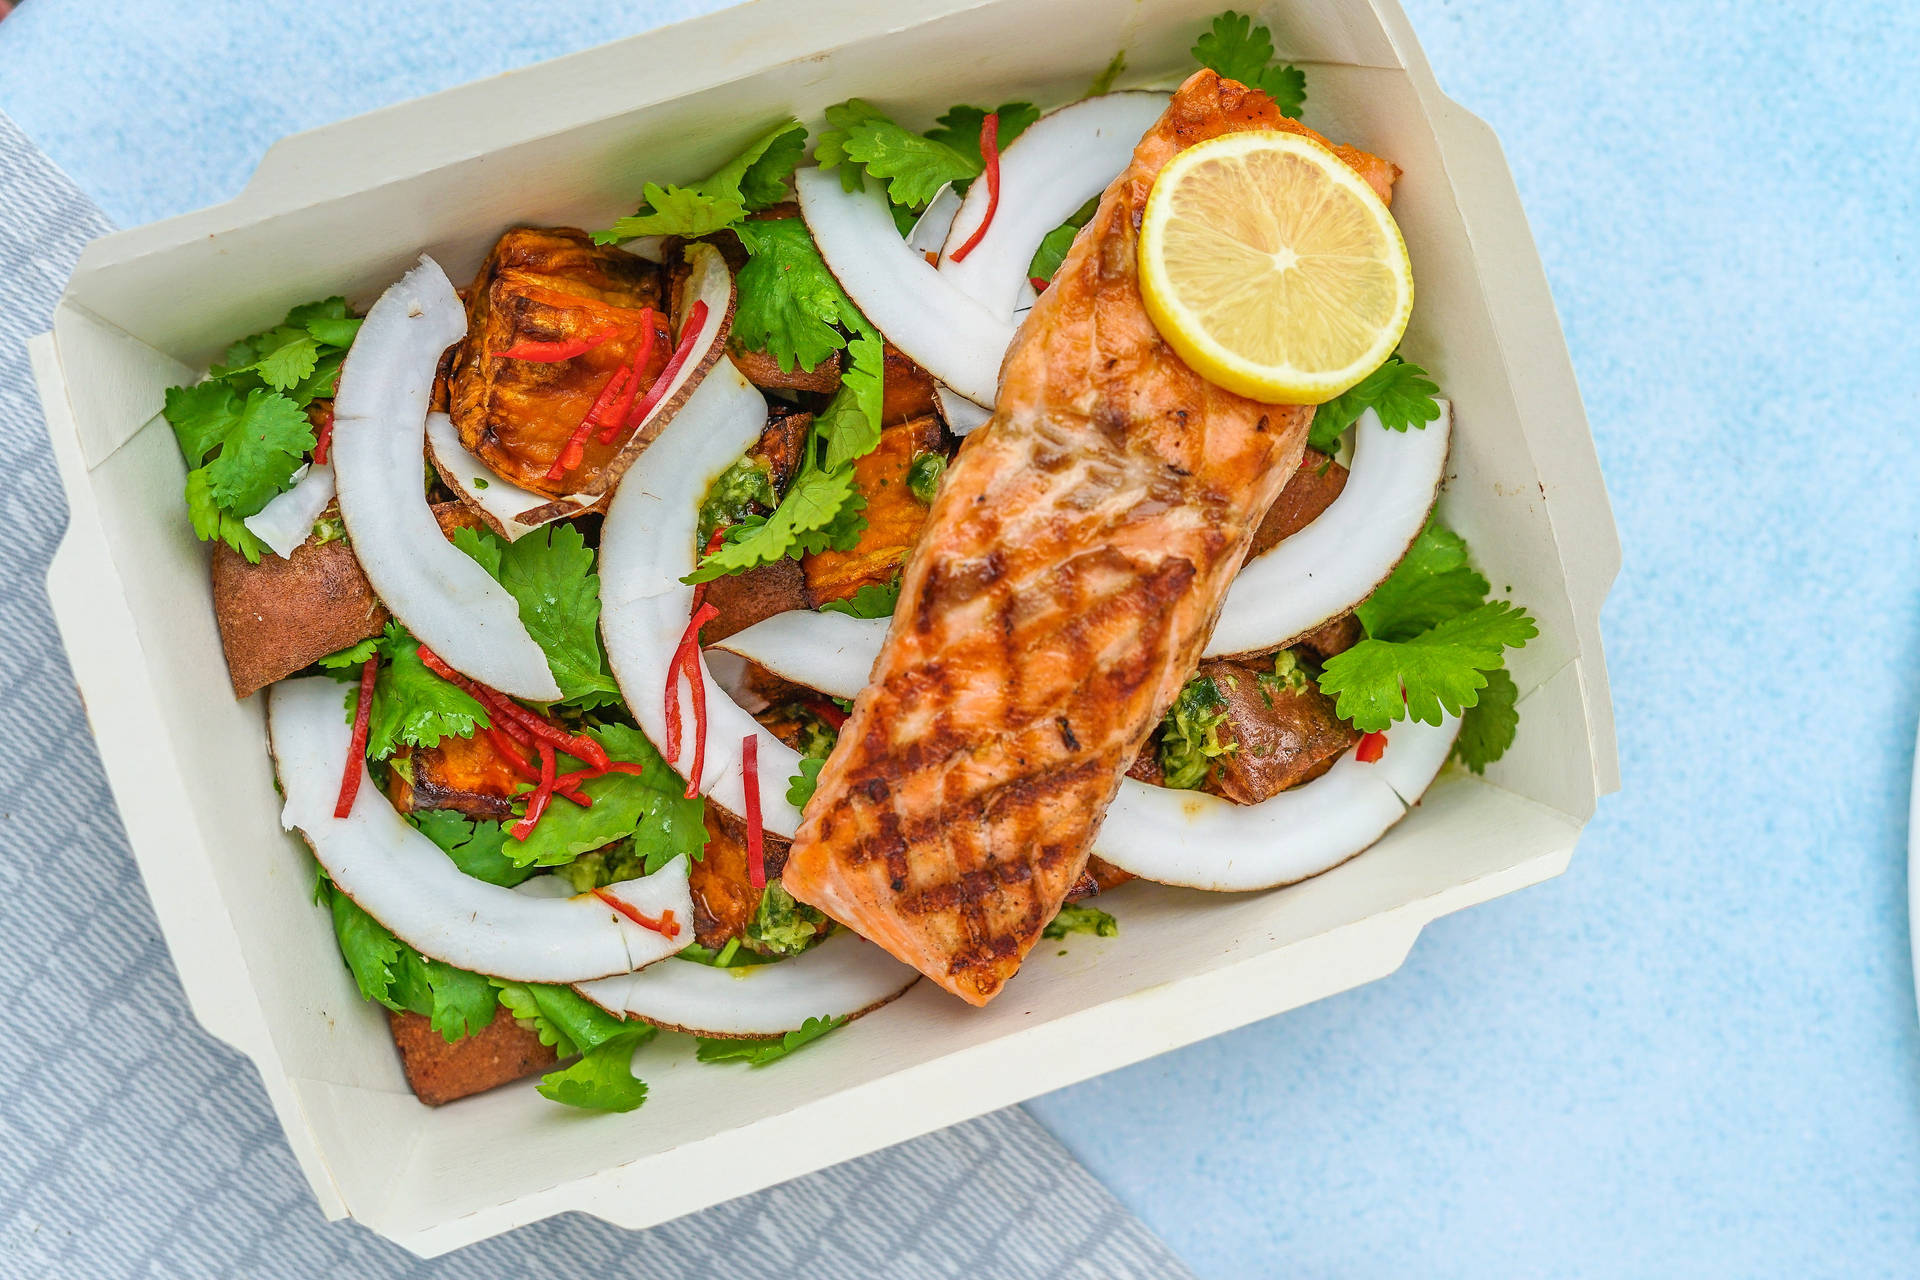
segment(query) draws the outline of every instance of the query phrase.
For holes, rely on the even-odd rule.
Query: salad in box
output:
[[[693,1033],[699,1062],[766,1067],[925,981],[974,1006],[993,1001],[1035,947],[1127,933],[1098,895],[1133,878],[1203,891],[1256,891],[1297,882],[1359,855],[1406,815],[1446,765],[1481,772],[1514,743],[1520,711],[1505,657],[1538,634],[1528,611],[1493,591],[1463,539],[1435,517],[1455,428],[1442,387],[1396,349],[1413,308],[1413,265],[1389,207],[1400,168],[1298,124],[1310,77],[1276,60],[1267,29],[1231,11],[1194,33],[1195,70],[1171,90],[1123,88],[1123,58],[1071,102],[952,105],[924,132],[897,124],[895,104],[849,98],[812,123],[774,118],[743,151],[697,182],[639,186],[636,212],[604,228],[504,225],[475,277],[459,285],[426,256],[358,315],[339,296],[303,304],[165,400],[187,470],[184,519],[210,545],[213,600],[235,696],[263,691],[284,822],[312,846],[314,882],[358,991],[385,1008],[414,1093],[437,1105],[538,1073],[541,1094],[577,1109],[630,1112],[648,1098],[631,1059],[660,1030]]]

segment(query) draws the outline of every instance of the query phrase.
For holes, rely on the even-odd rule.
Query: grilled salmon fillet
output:
[[[982,1006],[1005,985],[1082,874],[1095,833],[1127,766],[1194,668],[1256,529],[1301,459],[1312,409],[1255,403],[1202,380],[1163,342],[1144,310],[1135,266],[1138,225],[1154,177],[1179,150],[1222,133],[1269,128],[1317,136],[1283,116],[1265,95],[1205,70],[1188,79],[1141,142],[1008,349],[994,418],[969,438],[947,475],[904,573],[899,607],[873,673],[821,774],[783,875],[788,891],[885,948],[967,1002]],[[1358,171],[1390,180],[1393,166],[1359,152],[1342,152]]]

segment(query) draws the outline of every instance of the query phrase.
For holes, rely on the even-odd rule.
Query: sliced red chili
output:
[[[619,396],[607,408],[603,416],[591,418],[588,425],[596,424],[601,427],[599,438],[601,444],[610,444],[622,424],[626,422],[636,396],[640,393],[646,365],[652,357],[656,336],[649,310],[644,335],[627,368],[628,375]]]
[[[764,862],[763,835],[757,755],[757,735],[749,734],[742,741],[742,770],[745,800],[746,842],[750,884],[756,888],[764,888],[766,883]]]
[[[1044,292],[1051,282],[1044,278],[1036,276],[1031,276],[1028,281],[1034,289],[1036,293]]]
[[[530,836],[550,803],[555,779],[555,756],[552,747],[543,741],[535,745],[540,759],[540,775],[535,790],[528,794],[524,816],[509,829],[509,833],[515,840],[524,841]]]
[[[538,784],[541,775],[530,761],[520,753],[520,744],[507,729],[491,725],[486,731],[496,750],[507,762],[511,770],[521,779]],[[590,771],[582,771],[577,774],[569,774],[555,780],[554,791],[580,807],[587,808],[592,806],[592,798],[581,794],[577,790],[578,782],[586,777],[597,776]],[[530,736],[526,744],[531,745]]]
[[[364,771],[363,764],[369,729],[371,708],[378,669],[378,656],[369,656],[363,665],[359,694],[341,786],[334,813],[335,819],[345,819],[350,815]]]
[[[455,671],[424,643],[417,648],[421,661],[435,674],[461,688],[488,709],[497,712],[523,729],[536,741],[545,741],[557,750],[564,751],[598,769],[604,769],[610,760],[604,749],[591,738],[575,734],[521,706],[510,698]]]
[[[677,762],[681,754],[682,724],[678,685],[686,666],[684,657],[690,646],[697,652],[699,630],[709,621],[718,616],[718,609],[700,600],[696,590],[696,607],[687,627],[670,660],[665,691],[666,735],[666,757],[669,762]],[[704,708],[704,682],[698,679],[698,667],[696,662],[694,679],[696,707]]]
[[[995,111],[984,116],[981,127],[980,147],[985,166],[984,180],[987,184],[988,200],[987,210],[980,224],[962,245],[950,255],[950,260],[957,262],[964,260],[981,241],[991,225],[998,208],[1000,192],[1000,160],[997,142],[998,117]]]
[[[579,356],[611,339],[621,329],[614,327],[582,338],[554,341],[526,340],[494,355],[498,359],[510,359],[546,363],[559,362]]]
[[[664,910],[658,920],[650,917],[603,888],[597,888],[591,891],[595,897],[628,919],[641,926],[670,939],[679,937],[680,929],[671,908]]]
[[[334,414],[331,401],[315,409],[319,419],[316,424],[316,441],[312,455],[314,463],[323,465],[327,463],[334,424]]]
[[[814,696],[803,700],[803,705],[837,732],[843,727],[848,718],[848,714],[829,698]]]
[[[681,340],[659,376],[643,398],[631,407],[623,423],[628,429],[636,428],[643,423],[665,394],[689,358],[707,318],[709,309],[705,300],[698,300],[690,308]],[[600,437],[601,443],[610,443],[617,428],[609,426],[603,429]]]
[[[1363,736],[1356,749],[1356,760],[1369,764],[1377,762],[1383,757],[1387,744],[1387,735],[1382,732],[1372,732]]]

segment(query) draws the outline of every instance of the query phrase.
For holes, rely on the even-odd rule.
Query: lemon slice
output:
[[[1410,318],[1413,296],[1411,267],[1402,237],[1387,207],[1360,176],[1325,147],[1305,137],[1275,130],[1226,134],[1181,152],[1159,173],[1146,204],[1139,245],[1140,280],[1147,312],[1166,341],[1200,375],[1243,396],[1269,403],[1319,404],[1341,394],[1379,366],[1395,348]]]

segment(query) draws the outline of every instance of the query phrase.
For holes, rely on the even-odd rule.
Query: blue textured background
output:
[[[1042,1099],[1031,1108],[1204,1275],[1914,1275],[1920,1267],[1920,1066],[1905,924],[1904,814],[1916,714],[1920,506],[1908,494],[1920,458],[1914,249],[1920,17],[1909,3],[1667,3],[1407,0],[1442,84],[1504,138],[1560,305],[1626,544],[1626,568],[1605,615],[1625,774],[1564,879],[1431,927],[1400,974],[1377,985]],[[314,24],[292,0],[31,0],[0,28],[0,104],[123,225],[226,197],[277,135],[715,6],[618,0],[591,8],[345,0]]]

